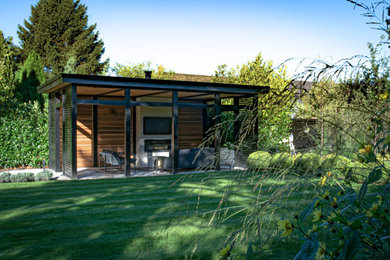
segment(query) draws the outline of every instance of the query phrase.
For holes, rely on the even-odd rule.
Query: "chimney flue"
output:
[[[151,79],[152,73],[152,71],[144,71],[145,77],[145,79]]]

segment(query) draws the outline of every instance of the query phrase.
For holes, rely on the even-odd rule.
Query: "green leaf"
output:
[[[313,211],[314,207],[315,204],[318,199],[314,199],[309,206],[306,207],[301,214],[299,218],[300,218],[300,221],[305,221],[307,217],[311,215]]]
[[[349,225],[350,228],[351,226],[351,228],[356,230],[360,228],[362,224],[360,220],[356,219]]]
[[[344,252],[343,250],[344,255],[343,259],[353,259],[360,247],[360,238],[358,233],[355,229],[352,233],[352,236],[347,239],[345,244],[344,247]]]
[[[248,246],[246,254],[246,258],[247,260],[251,260],[255,259],[255,255],[252,247],[252,243],[250,242]]]
[[[367,184],[370,184],[377,181],[381,179],[382,175],[382,169],[381,171],[380,166],[377,167],[376,166],[372,172],[370,172],[370,173],[367,180]]]
[[[358,202],[360,203],[363,198],[365,195],[367,191],[368,181],[368,179],[366,179],[362,185],[359,191]]]
[[[294,258],[294,260],[307,260],[314,259],[319,247],[318,237],[316,236],[317,237],[312,239],[314,240],[308,240],[301,246],[300,250]]]

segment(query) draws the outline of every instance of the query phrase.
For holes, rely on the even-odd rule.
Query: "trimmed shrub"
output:
[[[12,183],[19,182],[19,175],[17,174],[11,174],[10,179]]]
[[[35,177],[35,180],[38,181],[49,181],[52,177],[53,175],[51,171],[43,171],[38,173],[37,173]]]
[[[24,173],[26,178],[28,182],[32,182],[35,181],[35,175],[32,173]]]
[[[336,176],[344,176],[348,172],[349,168],[353,166],[353,162],[349,159],[346,157],[340,155],[330,154],[323,159],[321,166],[321,169],[326,172],[330,171]]]
[[[33,103],[27,103],[21,104],[15,101],[0,105],[0,168],[14,168],[22,166],[42,167],[42,160],[48,158],[48,122],[47,109],[41,110],[37,102]]]
[[[298,155],[296,158],[293,165],[294,169],[299,173],[304,174],[308,173],[312,173],[318,170],[320,166],[321,162],[321,160],[320,156],[314,153],[304,153],[306,154]]]
[[[0,182],[2,183],[6,183],[11,182],[11,174],[9,172],[5,172],[1,174],[0,175]]]
[[[275,153],[277,154],[273,155],[271,159],[269,164],[269,168],[273,170],[281,170],[290,168],[293,164],[293,157],[288,153]]]
[[[249,168],[252,169],[260,170],[261,169],[267,169],[269,165],[271,160],[271,156],[268,152],[264,151],[258,151],[249,155],[247,162]]]

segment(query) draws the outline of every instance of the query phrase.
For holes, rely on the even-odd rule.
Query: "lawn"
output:
[[[257,233],[261,238],[268,241],[265,248],[270,254],[283,252],[284,256],[290,256],[300,247],[299,240],[295,239],[270,241],[268,238],[279,232],[275,227],[275,221],[287,217],[292,217],[292,212],[301,210],[312,197],[315,187],[298,184],[295,178],[281,179],[266,178],[262,175],[249,172],[236,172],[234,173],[216,173],[118,179],[111,179],[76,181],[59,181],[27,183],[6,183],[0,185],[0,259],[9,259],[31,258],[38,259],[91,259],[95,258],[104,259],[172,259],[189,257],[205,259],[215,258],[224,246],[224,242],[230,233],[251,222],[250,216],[261,216],[260,230],[242,235],[242,247],[237,246],[239,254]]]

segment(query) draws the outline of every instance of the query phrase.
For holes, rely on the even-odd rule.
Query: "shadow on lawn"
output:
[[[3,184],[0,188],[0,201],[2,206],[0,210],[0,255],[2,259],[11,258],[63,258],[67,259],[84,258],[179,258],[191,254],[195,245],[195,256],[202,258],[211,258],[226,236],[229,222],[213,230],[215,226],[207,227],[209,218],[199,215],[200,212],[211,211],[219,204],[218,196],[203,195],[201,200],[209,203],[207,207],[199,208],[197,196],[191,196],[187,187],[181,187],[182,182],[172,185],[178,177],[162,177],[109,180],[77,181],[22,184]],[[207,238],[205,247],[201,245],[204,234]]]
[[[187,177],[176,182],[181,176],[169,176],[138,178],[36,183],[26,184],[4,184],[0,186],[0,255],[1,259],[12,258],[62,258],[66,259],[85,258],[94,258],[115,259],[119,258],[136,259],[173,259],[187,257],[206,259],[212,258],[217,255],[229,233],[238,229],[245,212],[239,213],[228,219],[224,211],[216,211],[214,209],[250,205],[256,200],[256,181],[252,184],[246,183],[247,188],[242,189],[247,177],[239,175],[201,174]],[[264,197],[273,195],[272,193],[264,192]],[[281,242],[276,240],[270,244]],[[285,185],[281,183],[274,186]]]

